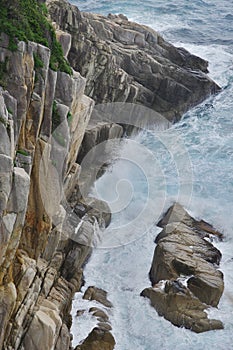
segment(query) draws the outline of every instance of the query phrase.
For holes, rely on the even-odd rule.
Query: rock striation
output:
[[[201,102],[211,94],[219,91],[219,87],[206,76],[208,64],[205,60],[191,54],[183,48],[177,48],[165,41],[159,33],[146,26],[131,22],[123,15],[111,15],[107,17],[89,13],[81,13],[76,7],[71,5],[65,0],[47,0],[50,16],[59,28],[71,34],[72,40],[68,58],[72,66],[87,79],[86,94],[94,99],[96,103],[119,102],[129,102],[142,104],[155,110],[172,121],[178,120],[184,112]]]
[[[43,349],[69,349],[71,345],[70,327],[71,323],[70,309],[73,295],[82,285],[82,267],[90,253],[95,227],[92,221],[104,223],[104,219],[101,215],[101,209],[95,211],[85,208],[83,212],[72,214],[78,199],[73,198],[74,204],[68,205],[65,200],[74,192],[80,168],[76,160],[91,114],[94,102],[84,94],[85,80],[76,70],[72,75],[54,71],[49,68],[50,49],[32,42],[19,42],[17,51],[12,52],[8,48],[8,37],[2,34],[0,48],[0,62],[5,64],[4,87],[0,89],[0,238],[0,349],[35,349],[40,349],[43,342]],[[59,32],[60,36],[67,44],[67,51],[71,39],[69,34]],[[36,55],[42,62],[38,68],[35,60]]]
[[[214,247],[212,243],[207,240],[210,231],[216,232],[209,224],[193,219],[180,205],[176,203],[167,212],[159,224],[164,228],[156,238],[155,242],[157,243],[149,275],[152,284],[152,288],[147,288],[142,292],[142,296],[148,297],[159,314],[177,326],[182,326],[198,333],[214,329],[223,329],[221,321],[208,319],[207,314],[204,310],[210,306],[217,307],[224,289],[223,276],[222,272],[218,268],[221,257],[220,251]]]
[[[50,49],[34,42],[19,42],[16,51],[9,50],[9,38],[2,32],[0,40],[0,213],[0,350],[38,350],[42,348],[46,350],[67,350],[71,348],[71,321],[70,310],[74,293],[79,290],[83,282],[82,272],[83,266],[90,255],[95,241],[96,228],[107,226],[112,218],[105,203],[92,199],[87,203],[81,197],[78,181],[83,157],[91,148],[105,140],[123,136],[123,126],[110,123],[94,124],[91,119],[94,103],[119,101],[140,103],[161,113],[170,120],[175,120],[185,111],[219,89],[217,85],[207,77],[207,63],[184,50],[175,48],[163,40],[159,34],[149,28],[129,22],[124,16],[112,16],[106,17],[83,13],[73,6],[62,0],[47,1],[51,18],[56,22],[57,36],[65,53],[74,69],[72,75],[49,68]],[[210,304],[215,305],[220,295],[220,277],[212,266],[213,281],[209,283],[204,272],[195,275],[189,283],[189,288],[197,297],[200,286],[208,289],[205,298],[210,297]],[[89,335],[82,345],[82,349],[94,349],[97,340],[100,349],[113,349],[115,341],[106,326],[102,324]],[[218,260],[217,253],[209,251],[209,259]],[[157,268],[151,272],[152,279],[157,278]],[[187,237],[192,235],[187,231]]]

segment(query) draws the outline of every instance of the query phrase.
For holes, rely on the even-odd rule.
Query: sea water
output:
[[[177,46],[183,46],[191,52],[209,61],[209,75],[223,88],[219,94],[210,98],[184,115],[182,120],[163,133],[162,139],[155,133],[143,132],[124,142],[118,159],[96,183],[92,193],[107,201],[112,208],[121,195],[129,197],[129,193],[121,190],[121,184],[126,182],[132,188],[129,204],[122,210],[114,213],[108,234],[103,234],[103,240],[95,250],[84,271],[86,283],[82,291],[91,284],[109,291],[108,297],[115,307],[109,312],[113,329],[112,332],[116,340],[116,350],[129,350],[184,349],[207,350],[214,349],[233,350],[233,1],[221,0],[179,0],[175,1],[129,0],[114,1],[108,0],[72,0],[81,10],[103,14],[114,13],[124,13],[130,19],[150,26],[161,33],[169,41]],[[138,234],[135,223],[135,234],[128,234],[127,224],[133,222],[138,216],[148,198],[150,192],[149,204],[154,205],[162,200],[164,211],[173,202],[177,200],[183,204],[189,212],[197,218],[206,220],[226,235],[224,241],[215,243],[223,255],[220,267],[224,274],[225,290],[218,309],[209,309],[210,316],[222,320],[225,329],[198,334],[185,329],[176,327],[158,315],[146,299],[140,297],[140,292],[151,285],[148,276],[155,245],[153,240],[160,230],[152,223],[149,229]],[[82,300],[82,293],[77,293],[73,305],[73,323],[72,330],[75,345],[85,338],[97,321],[87,313],[92,304],[97,306],[96,302],[87,302]],[[146,171],[138,166],[138,162],[132,161],[134,142],[144,147],[155,157],[155,162],[149,162],[145,165]],[[87,309],[81,317],[75,317],[76,309]],[[138,157],[144,154],[139,152]]]

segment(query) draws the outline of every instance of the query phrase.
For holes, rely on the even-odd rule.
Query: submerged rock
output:
[[[204,310],[209,306],[217,306],[224,289],[223,276],[222,272],[217,269],[221,258],[221,254],[219,250],[212,245],[205,237],[209,237],[210,225],[206,223],[202,225],[200,230],[199,222],[190,216],[179,204],[175,204],[167,212],[159,224],[163,229],[156,238],[157,245],[155,249],[153,260],[149,275],[153,286],[144,290],[141,295],[148,297],[151,301],[151,305],[155,307],[159,314],[163,316],[177,326],[183,326],[197,332],[202,332],[213,329],[218,329],[223,328],[221,321],[209,320]],[[161,288],[161,281],[163,281],[165,288]],[[207,226],[207,232],[203,229]]]

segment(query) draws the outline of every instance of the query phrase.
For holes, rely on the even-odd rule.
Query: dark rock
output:
[[[90,308],[89,312],[93,314],[93,316],[97,317],[99,321],[100,319],[101,321],[102,322],[107,322],[109,319],[108,315],[102,310],[98,308],[94,307]]]

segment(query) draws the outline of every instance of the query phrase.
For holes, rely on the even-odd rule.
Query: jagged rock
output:
[[[97,326],[98,326],[99,329],[104,331],[108,331],[112,330],[112,328],[110,324],[105,322],[98,322]]]
[[[110,350],[114,349],[115,344],[115,340],[111,333],[108,331],[100,329],[96,327],[91,332],[83,343],[75,348],[75,350]]]
[[[206,305],[202,303],[199,299],[194,297],[187,288],[183,286],[179,286],[179,283],[175,281],[167,281],[164,290],[158,284],[152,288],[153,287],[144,289],[141,295],[150,299],[151,304],[157,311],[159,315],[164,317],[175,325],[178,326],[182,326],[191,330],[198,333],[216,329],[223,329],[223,325],[221,321],[213,319],[208,319],[207,313],[205,311]],[[175,284],[176,282],[179,287],[178,289]]]
[[[64,181],[65,194],[69,195],[76,184],[78,171],[79,166],[76,162],[77,156],[94,103],[91,99],[84,95],[85,79],[78,73],[74,71],[73,76],[52,71],[49,67],[50,50],[40,44],[19,42],[17,51],[8,51],[8,38],[3,36],[0,46],[1,53],[0,62],[7,62],[4,90],[0,87],[0,107],[2,118],[0,122],[1,141],[0,146],[0,231],[0,312],[1,318],[0,349],[3,345],[8,349],[17,350],[22,347],[31,350],[41,348],[41,339],[43,339],[43,348],[56,350],[67,349],[71,346],[70,330],[71,323],[69,315],[73,295],[82,285],[82,271],[81,266],[89,255],[90,247],[79,245],[82,255],[80,257],[78,248],[72,257],[78,267],[69,271],[68,281],[62,276],[65,266],[65,260],[72,250],[69,233],[65,226],[66,212],[61,202],[61,192]],[[54,116],[54,100],[57,101],[64,136],[67,140],[66,147],[60,148],[63,154],[61,175],[57,176],[55,160],[51,159],[54,149],[50,141]],[[64,49],[68,52],[69,44],[67,40],[71,35],[60,34]],[[35,55],[39,56],[44,67],[35,67]],[[93,229],[84,231],[86,235],[93,233]],[[92,219],[90,219],[89,226],[92,226]],[[85,240],[91,240],[90,236]],[[88,226],[88,216],[86,222]]]
[[[17,296],[17,292],[14,284],[12,281],[8,281],[8,283],[6,283],[0,286],[0,321],[1,325],[0,332],[0,344],[3,344],[4,338],[4,334],[6,330],[8,322],[12,314],[13,309],[15,305]]]
[[[149,273],[152,284],[152,288],[148,288],[143,291],[142,295],[150,298],[152,304],[160,314],[177,326],[183,326],[197,332],[202,332],[213,329],[220,329],[224,327],[220,321],[212,320],[208,320],[207,315],[204,311],[208,305],[217,306],[224,290],[223,275],[216,267],[219,264],[221,257],[220,251],[204,238],[209,236],[211,226],[206,223],[200,227],[200,222],[191,217],[177,202],[167,212],[159,224],[163,229],[156,238],[157,245],[155,249],[151,268]],[[161,287],[161,281],[165,281],[165,288]],[[206,226],[207,232],[203,231]],[[216,231],[212,228],[213,234]]]
[[[92,286],[90,286],[86,291],[84,294],[83,299],[90,300],[95,300],[102,304],[103,305],[107,307],[112,307],[112,303],[107,299],[107,292],[99,288]]]
[[[203,220],[199,221],[191,217],[179,203],[175,203],[175,204],[171,206],[160,221],[158,222],[157,226],[162,227],[162,228],[168,224],[170,223],[177,222],[181,222],[192,228],[202,236],[204,237],[208,237],[208,234],[216,236],[220,239],[223,238],[223,234],[215,229],[214,230],[213,226]]]
[[[47,0],[50,15],[59,28],[72,34],[72,43],[68,58],[74,68],[80,72],[87,80],[86,93],[98,103],[115,102],[130,102],[139,103],[152,108],[171,120],[177,120],[189,108],[199,103],[212,93],[218,91],[219,87],[206,76],[208,63],[204,60],[191,54],[183,48],[176,48],[167,42],[156,32],[148,27],[131,22],[122,15],[106,17],[88,13],[82,13],[75,7],[62,0]]]
[[[98,308],[94,307],[90,308],[89,312],[93,314],[93,316],[97,317],[98,320],[102,322],[107,322],[109,319],[108,315],[102,310]]]
[[[109,317],[107,313],[109,309],[104,308],[104,310],[100,308],[96,307],[91,307],[88,312],[98,319],[97,327],[92,330],[85,340],[82,343],[82,344],[76,347],[75,350],[92,350],[90,349],[110,350],[114,348],[115,344],[115,340],[110,332],[112,328],[109,321]],[[90,300],[96,300],[107,308],[111,308],[112,306],[111,302],[107,298],[107,292],[101,289],[92,286],[87,289],[84,294],[83,299]],[[76,312],[78,315],[82,314],[83,309]]]

